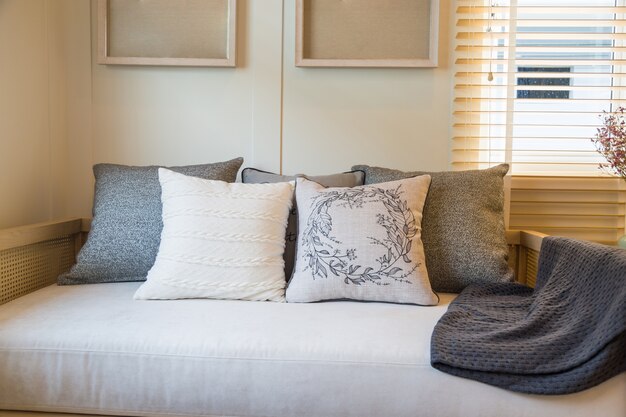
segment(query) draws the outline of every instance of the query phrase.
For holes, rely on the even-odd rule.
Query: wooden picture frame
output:
[[[138,0],[98,0],[98,45],[97,60],[98,64],[117,65],[199,66],[236,67],[236,30],[237,0],[196,0],[181,2],[174,0],[153,0],[149,3]]]
[[[301,67],[436,67],[438,54],[439,0],[365,0],[350,2],[339,0],[296,0],[296,66]]]

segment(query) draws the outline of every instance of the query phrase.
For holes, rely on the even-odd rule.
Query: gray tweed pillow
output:
[[[508,265],[508,249],[505,236],[503,179],[508,171],[508,165],[504,164],[484,170],[438,172],[408,172],[364,165],[357,165],[352,168],[366,172],[365,184],[372,184],[427,174],[432,177],[429,193],[425,203],[422,235],[428,271],[433,289],[442,292],[459,292],[471,283],[511,281],[514,277]]]
[[[159,247],[162,224],[161,188],[158,177],[158,166],[139,167],[110,164],[96,164],[93,169],[96,181],[92,225],[87,241],[77,256],[77,264],[68,272],[58,278],[58,285],[129,281],[144,281],[154,262]],[[226,162],[169,168],[174,171],[187,175],[207,179],[234,182],[238,171],[243,161],[241,157]]]
[[[263,171],[253,168],[245,168],[242,172],[242,183],[271,183],[295,181],[296,178],[307,178],[320,184],[327,187],[351,187],[363,185],[365,176],[364,172],[356,170],[349,172],[335,174],[316,176],[310,176],[303,174],[299,174],[291,176],[281,175]],[[296,244],[298,219],[296,200],[294,195],[293,207],[289,214],[286,236],[286,245],[284,254],[285,270],[285,276],[288,280],[291,277],[295,261]]]

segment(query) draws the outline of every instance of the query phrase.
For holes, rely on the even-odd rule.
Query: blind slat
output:
[[[515,91],[585,91],[600,90],[605,93],[608,92],[622,91],[626,90],[626,86],[578,85],[552,85],[554,84],[546,85],[510,85],[506,84],[497,86],[484,85],[478,84],[471,85],[461,84],[457,84],[455,87],[456,90],[472,90],[474,96],[480,93],[480,89],[490,88],[496,91],[509,89],[513,89]],[[548,96],[546,99],[550,99]]]
[[[544,15],[549,14],[582,14],[586,15],[600,13],[626,13],[626,7],[622,6],[578,6],[574,7],[564,6],[518,6],[518,13],[522,14],[531,13],[535,13]],[[489,6],[459,6],[456,10],[457,15],[484,15],[492,12],[501,14],[509,12],[509,7]]]
[[[626,39],[626,33],[615,32],[593,33],[582,32],[573,29],[566,32],[547,32],[538,30],[531,32],[514,33],[517,40],[544,40],[548,41],[555,40],[578,40],[582,41],[603,40],[621,40]],[[511,34],[508,29],[495,32],[476,32],[466,33],[468,32],[457,33],[456,40],[468,40],[503,39],[508,40]]]
[[[505,101],[512,101],[517,99],[514,97],[496,97],[492,98],[484,97],[465,97],[459,96],[454,99],[455,102],[483,103],[490,102],[495,103]],[[584,102],[600,104],[605,104],[608,106],[618,106],[624,104],[624,100],[614,99],[609,100],[607,99],[588,99],[577,99],[578,102]],[[539,99],[524,99],[524,101],[529,103],[546,104],[547,99],[537,98]],[[564,103],[571,103],[571,100],[567,99],[550,99],[549,103],[555,104]],[[601,109],[597,112],[600,113]]]
[[[547,27],[554,28],[573,27],[577,28],[586,27],[592,28],[603,27],[614,27],[621,28],[625,26],[626,22],[610,19],[596,19],[591,18],[587,19],[517,19],[516,24],[517,29],[527,27],[538,28]],[[509,27],[509,19],[503,19],[473,18],[471,19],[459,19],[457,22],[457,27],[464,27],[477,28],[481,30],[488,26],[501,27],[505,29]]]
[[[545,46],[526,46],[516,45],[516,53],[529,53],[533,52],[542,53],[550,53],[561,54],[566,53],[583,54],[609,53],[613,52],[618,53],[624,53],[626,50],[626,46],[610,46],[610,47],[602,45],[594,46]],[[455,51],[463,51],[465,56],[471,56],[484,57],[484,46],[461,44],[455,48]],[[495,52],[509,52],[509,46],[494,46],[489,48],[491,55]]]
[[[621,58],[607,59],[583,58],[575,59],[563,58],[543,59],[522,58],[518,59],[514,59],[514,63],[518,66],[532,65],[537,66],[578,66],[576,65],[587,66],[603,65],[605,66],[622,65],[626,64],[626,59]],[[489,58],[486,54],[484,58],[471,58],[473,57],[459,58],[454,62],[458,65],[487,65],[492,64],[495,66],[508,64],[509,60],[505,58]]]
[[[563,73],[547,72],[510,72],[517,77],[530,78],[555,78],[582,79],[597,78],[603,74],[601,73],[567,72]],[[470,80],[477,80],[485,81],[490,71],[471,72],[455,72],[455,78],[464,78]],[[495,77],[499,77],[507,75],[507,73],[495,71],[491,72]],[[613,72],[612,76],[624,76],[626,73]]]

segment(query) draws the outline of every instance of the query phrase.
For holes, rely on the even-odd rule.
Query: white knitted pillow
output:
[[[285,280],[283,254],[285,246],[285,234],[288,216],[292,203],[293,185],[289,183],[261,184],[246,184],[207,180],[189,177],[160,167],[159,178],[162,189],[163,215],[163,227],[160,245],[154,266],[148,273],[147,280],[135,293],[134,299],[165,299],[200,298],[284,301]]]

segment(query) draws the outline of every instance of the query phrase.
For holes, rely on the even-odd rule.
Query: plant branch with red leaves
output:
[[[624,114],[626,108],[620,106],[615,111],[610,113],[605,111],[601,117],[603,121],[603,126],[597,129],[596,136],[591,140],[595,145],[598,152],[608,161],[600,164],[600,168],[618,175],[626,181],[626,117]]]

